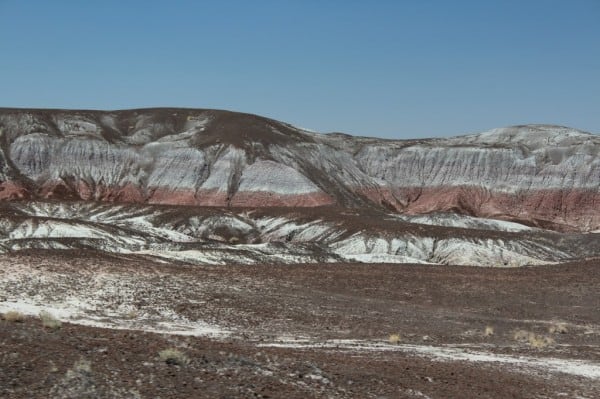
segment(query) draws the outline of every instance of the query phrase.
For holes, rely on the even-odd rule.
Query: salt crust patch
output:
[[[315,348],[345,350],[353,350],[362,352],[375,351],[395,351],[411,353],[441,361],[462,361],[478,363],[490,363],[503,365],[514,366],[523,371],[530,369],[540,370],[552,373],[561,373],[573,375],[595,380],[600,379],[600,364],[584,360],[549,358],[524,356],[512,356],[481,351],[475,351],[453,346],[435,346],[402,344],[398,345],[393,345],[377,342],[358,340],[330,340],[321,343],[317,342],[290,340],[284,340],[281,342],[257,344],[261,347],[273,347],[303,349],[311,349]]]
[[[330,246],[334,253],[345,259],[366,262],[388,261],[394,263],[419,263],[469,265],[475,265],[489,267],[514,267],[526,265],[552,264],[551,260],[544,259],[553,251],[557,254],[556,250],[544,247],[528,248],[527,243],[511,245],[499,240],[481,240],[475,243],[464,239],[445,239],[435,240],[424,237],[407,236],[390,239],[379,237],[373,237],[363,233],[357,233],[347,238],[333,243]],[[528,256],[529,252],[536,256]]]
[[[600,364],[582,360],[549,358],[538,358],[526,356],[512,356],[481,351],[475,351],[453,346],[435,346],[402,344],[398,345],[391,345],[377,342],[358,340],[330,340],[323,342],[311,342],[307,340],[297,340],[290,337],[280,336],[280,342],[266,343],[259,343],[257,347],[273,347],[299,349],[325,349],[350,350],[362,352],[379,351],[391,351],[412,353],[441,361],[462,361],[478,363],[489,363],[513,366],[522,371],[530,369],[540,370],[552,373],[561,373],[573,375],[595,380],[600,379]],[[48,311],[59,320],[81,325],[122,330],[134,330],[177,335],[198,336],[207,336],[215,338],[223,338],[228,336],[232,333],[216,325],[200,322],[191,323],[179,322],[159,322],[151,326],[141,326],[121,320],[117,322],[91,318],[83,318],[77,315],[90,304],[73,300],[65,303],[46,306],[34,304],[30,301],[22,299],[14,302],[0,302],[0,312],[17,311],[30,316],[37,316],[42,311]]]
[[[8,311],[17,311],[28,316],[38,316],[41,311],[46,311],[56,318],[62,321],[80,325],[121,330],[131,330],[191,336],[206,336],[216,338],[229,336],[231,332],[218,326],[202,322],[170,321],[161,321],[154,323],[154,326],[148,325],[144,325],[138,320],[132,322],[115,318],[109,320],[105,318],[93,318],[88,315],[81,314],[89,304],[75,300],[63,303],[44,305],[44,306],[31,303],[30,301],[21,299],[15,302],[0,302],[0,313],[4,313]]]
[[[239,264],[245,264],[250,265],[264,262],[266,260],[272,263],[282,263],[286,264],[324,262],[334,262],[336,258],[323,256],[315,257],[312,253],[300,254],[296,254],[287,252],[279,248],[271,248],[269,243],[261,244],[242,244],[235,246],[222,246],[221,248],[212,250],[208,249],[202,250],[181,250],[177,251],[165,250],[144,250],[131,253],[142,255],[148,255],[159,258],[177,260],[197,264],[216,265]]]
[[[406,256],[399,255],[379,254],[375,253],[373,254],[363,254],[345,255],[344,258],[350,260],[356,261],[364,263],[397,263],[401,264],[405,263],[416,264],[433,264],[419,259],[413,258]]]
[[[260,230],[265,239],[278,240],[284,239],[290,234],[294,235],[292,241],[301,242],[308,242],[318,240],[322,242],[332,242],[340,236],[345,233],[345,229],[340,228],[333,223],[329,223],[318,219],[305,223],[301,223],[282,217],[266,217],[255,220],[256,225]]]
[[[137,217],[133,217],[126,219],[126,221],[120,223],[119,225],[128,227],[132,227],[145,232],[164,238],[168,239],[175,242],[190,242],[194,240],[194,238],[169,228],[156,227],[149,221],[147,216],[139,216]]]
[[[462,228],[473,228],[487,230],[512,232],[533,231],[539,230],[518,223],[486,218],[480,218],[463,215],[450,214],[444,213],[433,213],[435,214],[415,215],[390,215],[390,217],[406,221],[412,223],[427,225],[442,226]]]
[[[17,311],[30,316],[38,316],[41,311],[47,311],[61,321],[82,325],[123,330],[132,330],[195,336],[207,336],[216,338],[229,336],[230,331],[202,320],[192,321],[178,314],[170,308],[168,297],[157,297],[151,308],[151,312],[147,314],[148,309],[137,309],[131,306],[135,289],[136,276],[117,275],[99,272],[75,274],[48,273],[41,269],[31,268],[24,264],[0,262],[0,312]],[[145,289],[147,282],[141,281],[138,289]],[[129,318],[127,313],[133,313],[134,317]]]

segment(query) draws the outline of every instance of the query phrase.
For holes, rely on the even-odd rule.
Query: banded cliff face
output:
[[[562,230],[600,230],[600,136],[562,127],[534,125],[497,129],[482,134],[443,139],[400,141],[369,139],[338,134],[322,135],[258,116],[223,111],[180,109],[149,109],[111,112],[1,109],[0,114],[0,199],[72,199],[159,204],[244,207],[309,207],[335,204],[348,207],[376,207],[413,214],[443,211],[517,221]]]
[[[402,203],[404,211],[408,213],[425,213],[437,211],[455,211],[483,217],[511,220],[560,229],[574,228],[589,231],[597,230],[600,224],[600,136],[556,126],[530,125],[491,130],[482,134],[435,140],[402,148],[394,148],[382,144],[363,147],[357,157],[366,173],[382,178],[394,197]]]

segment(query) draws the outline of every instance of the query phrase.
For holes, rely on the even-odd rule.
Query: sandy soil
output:
[[[600,396],[600,296],[596,295],[600,280],[600,260],[560,265],[514,269],[495,269],[453,266],[336,264],[332,265],[194,266],[181,263],[164,263],[148,257],[115,256],[94,252],[33,251],[0,256],[0,310],[6,320],[0,320],[0,398],[110,398],[114,397],[209,398],[287,397],[292,398],[543,398],[566,397],[594,398]],[[44,327],[37,314],[45,309],[63,322],[60,328]],[[162,360],[158,352],[175,347],[184,358]],[[9,310],[18,310],[26,316],[22,321],[11,320]]]

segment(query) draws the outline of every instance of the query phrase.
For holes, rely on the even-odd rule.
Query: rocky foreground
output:
[[[0,398],[467,398],[597,398],[600,394],[600,300],[596,290],[600,281],[600,263],[596,260],[541,268],[497,269],[450,266],[357,264],[274,266],[194,266],[127,255],[114,256],[88,251],[32,251],[0,256],[1,303],[0,332]]]

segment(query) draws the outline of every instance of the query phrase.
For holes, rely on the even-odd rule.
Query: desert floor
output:
[[[0,255],[0,367],[0,398],[281,398],[600,398],[600,259],[567,264],[509,269],[445,266],[367,264],[328,264],[244,266],[192,266],[184,263],[162,262],[149,257],[103,254],[92,251],[37,251]],[[43,325],[38,312],[48,311],[50,321]],[[63,321],[60,326],[52,324],[52,318]]]

